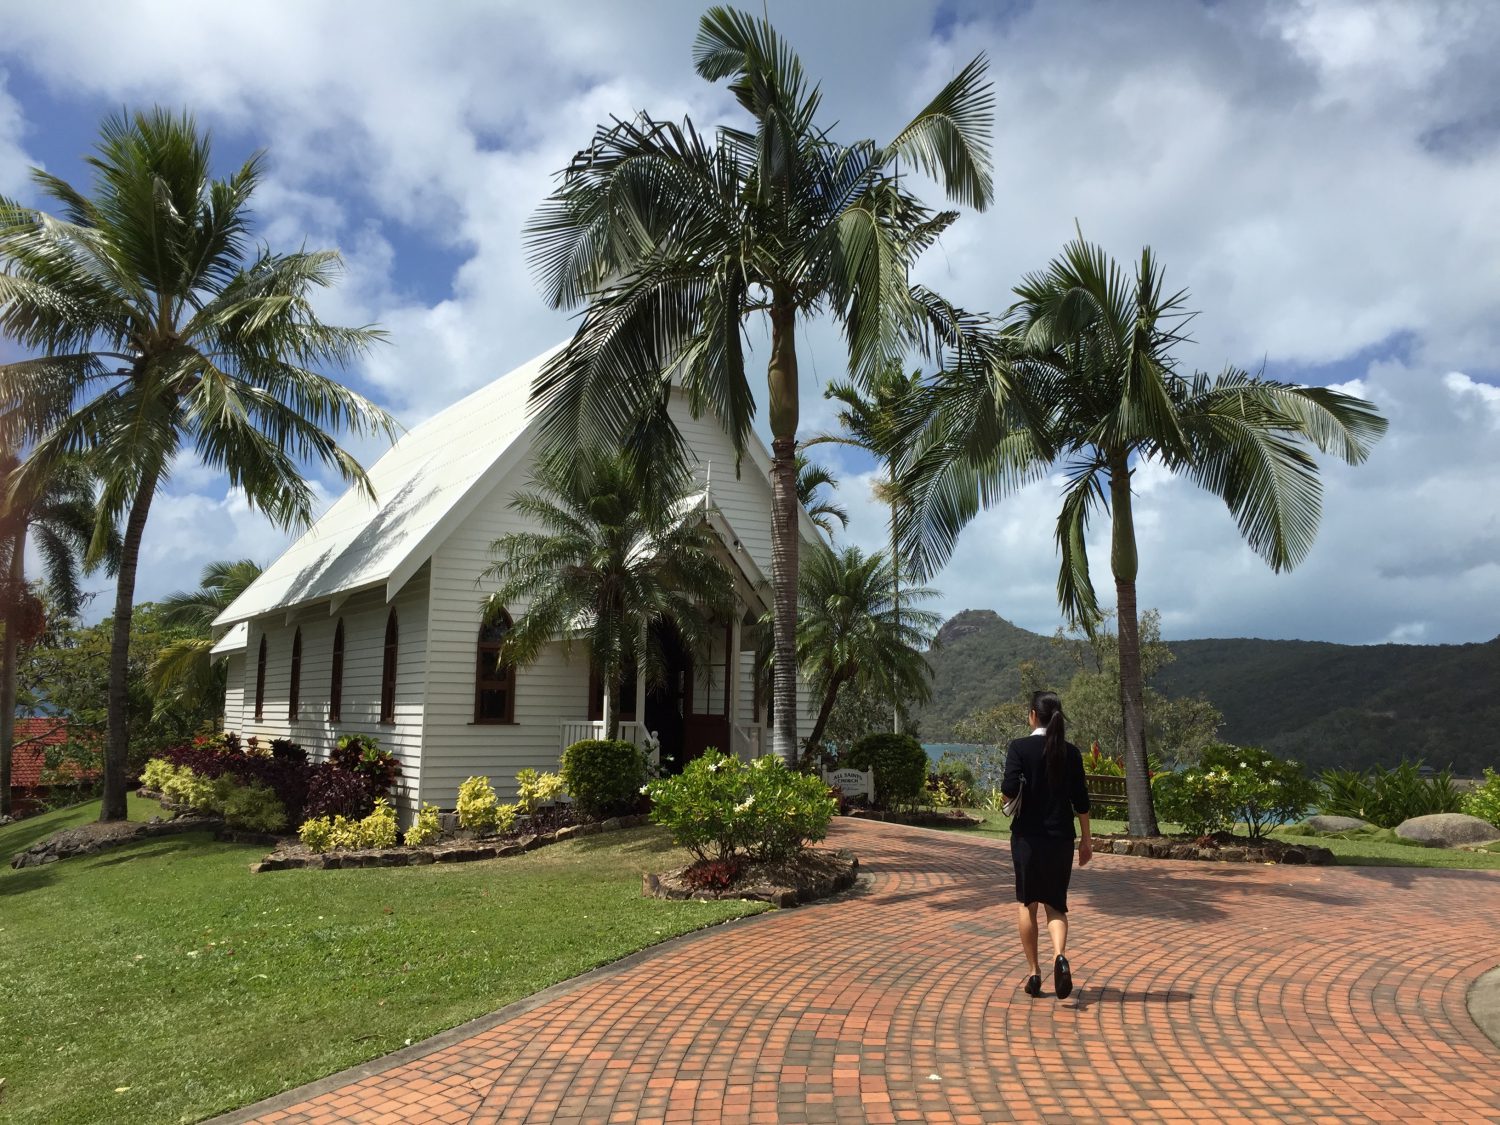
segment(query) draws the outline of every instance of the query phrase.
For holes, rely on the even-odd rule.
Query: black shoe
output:
[[[1037,974],[1032,974],[1026,979],[1023,989],[1026,994],[1032,997],[1038,997],[1041,993],[1041,977]]]
[[[1055,992],[1058,999],[1065,999],[1072,993],[1073,983],[1069,964],[1065,956],[1059,956],[1055,958],[1054,971]]]

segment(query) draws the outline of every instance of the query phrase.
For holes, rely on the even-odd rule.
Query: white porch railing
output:
[[[743,761],[752,761],[762,756],[762,728],[758,725],[746,727],[731,723],[731,755]]]
[[[603,721],[571,720],[561,721],[560,752],[576,742],[591,739],[601,739],[605,737],[606,726]],[[647,733],[642,723],[635,721],[621,721],[618,725],[618,737],[637,746],[648,746]],[[651,754],[651,760],[654,765],[657,761],[657,751],[653,750]]]

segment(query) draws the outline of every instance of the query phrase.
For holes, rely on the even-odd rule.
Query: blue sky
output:
[[[1213,371],[1228,363],[1365,393],[1391,417],[1391,433],[1364,467],[1325,466],[1325,523],[1311,557],[1295,572],[1275,576],[1244,547],[1223,505],[1147,468],[1138,479],[1142,605],[1161,608],[1166,635],[1300,637],[1363,643],[1479,641],[1500,635],[1500,227],[1497,221],[1500,6],[1460,1],[1268,0],[1254,3],[770,3],[768,8],[823,85],[827,113],[844,137],[887,136],[979,50],[988,53],[997,89],[995,207],[963,217],[921,263],[920,278],[968,307],[1000,310],[1020,273],[1043,266],[1072,233],[1074,221],[1121,260],[1150,243],[1200,312],[1184,363]],[[24,169],[36,163],[79,183],[100,117],[123,106],[188,106],[212,129],[224,171],[261,146],[269,151],[268,179],[256,202],[263,236],[276,246],[338,246],[349,274],[322,309],[335,322],[383,324],[393,340],[347,377],[410,426],[565,335],[567,318],[544,307],[526,272],[519,231],[560,168],[600,122],[641,108],[707,125],[736,116],[731,99],[693,74],[689,52],[701,5],[672,0],[647,5],[345,2],[205,6],[161,0],[129,5],[61,0],[13,8],[0,49],[0,192],[30,197]],[[937,581],[943,613],[983,606],[1041,632],[1055,627],[1054,483],[1042,483],[978,519]],[[139,591],[146,598],[192,583],[204,562],[231,554],[269,561],[287,541],[202,468],[183,461],[152,515]],[[829,424],[818,386],[844,367],[831,326],[811,324],[803,340],[805,434]],[[853,520],[847,538],[869,548],[884,541],[867,460],[834,457]],[[1098,586],[1109,587],[1103,527],[1093,546]]]

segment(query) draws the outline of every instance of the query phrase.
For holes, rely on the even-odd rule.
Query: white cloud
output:
[[[1274,576],[1244,548],[1223,505],[1148,465],[1138,472],[1142,604],[1161,606],[1169,635],[1229,633],[1378,640],[1420,621],[1428,640],[1480,639],[1500,628],[1471,607],[1500,605],[1494,493],[1496,388],[1484,380],[1500,347],[1500,228],[1491,219],[1500,166],[1493,53],[1500,40],[1500,9],[1493,5],[1319,2],[1212,5],[1078,3],[1020,5],[891,3],[771,5],[770,16],[799,48],[842,135],[885,137],[978,50],[988,51],[996,84],[996,202],[984,216],[966,214],[919,266],[918,275],[967,307],[1000,311],[1020,273],[1043,265],[1072,233],[1074,220],[1126,264],[1149,242],[1201,311],[1186,363],[1291,369],[1323,364],[1391,415],[1393,430],[1366,467],[1328,469],[1326,522],[1312,557],[1293,575]],[[334,323],[381,322],[392,334],[350,377],[410,425],[566,334],[568,318],[544,307],[527,273],[520,231],[553,176],[600,122],[641,109],[706,125],[735,112],[727,93],[694,75],[689,54],[699,7],[455,2],[431,9],[384,1],[201,6],[158,0],[127,6],[83,1],[25,5],[10,13],[0,59],[41,76],[55,97],[194,106],[227,151],[269,147],[268,179],[257,201],[263,233],[279,247],[338,245],[349,275],[319,306]],[[943,576],[945,610],[987,605],[1036,629],[1055,623],[1055,485],[1038,484],[975,522]],[[282,535],[238,514],[201,478],[182,475],[152,522],[153,566],[245,553],[267,559]],[[819,385],[844,372],[838,334],[824,323],[803,334],[803,433],[832,424]],[[27,90],[0,90],[0,181],[24,160]],[[856,477],[845,486],[856,542],[884,545],[884,515]],[[1107,529],[1090,539],[1102,596],[1109,594]],[[424,250],[451,275],[421,285]],[[368,464],[385,443],[354,443]],[[837,453],[831,459],[863,472],[868,462]],[[192,519],[212,530],[192,541]]]

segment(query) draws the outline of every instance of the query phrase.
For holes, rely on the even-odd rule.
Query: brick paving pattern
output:
[[[1247,867],[1102,856],[1075,876],[1070,957],[1079,987],[1068,1001],[1026,997],[1015,930],[1009,850],[1003,843],[840,820],[830,843],[855,849],[869,878],[847,901],[773,913],[671,946],[613,975],[598,977],[482,1033],[253,1120],[281,1125],[417,1122],[893,1122],[1500,1121],[1500,1054],[1466,1014],[1466,988],[1500,958],[1500,873],[1376,868]]]

